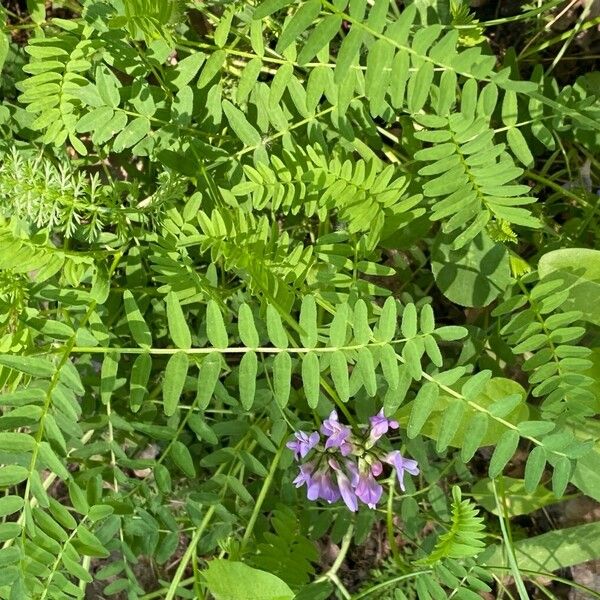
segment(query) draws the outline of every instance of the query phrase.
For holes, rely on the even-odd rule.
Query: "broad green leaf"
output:
[[[258,361],[256,353],[253,350],[244,354],[240,362],[239,369],[239,381],[240,401],[244,410],[248,410],[253,406],[256,389],[256,378],[258,366]]]
[[[151,128],[149,119],[146,117],[137,117],[130,121],[127,125],[116,137],[113,142],[113,150],[116,152],[121,152],[126,149],[132,147],[150,133]]]
[[[524,480],[502,476],[502,483],[497,482],[497,486],[503,486],[506,508],[509,518],[529,514],[543,507],[560,501],[560,499],[547,488],[541,485],[535,486],[531,492],[526,490]],[[498,515],[498,510],[493,489],[493,481],[487,478],[477,482],[471,489],[475,501],[493,514]]]
[[[217,353],[212,353],[205,357],[200,366],[197,381],[197,390],[195,403],[200,410],[205,410],[209,405],[213,395],[221,370],[221,356]]]
[[[291,383],[291,376],[292,362],[289,353],[285,352],[282,352],[275,355],[273,362],[273,386],[275,399],[279,405],[279,406],[284,407],[287,405],[289,398]]]
[[[152,345],[152,337],[149,329],[139,309],[135,299],[130,290],[125,290],[123,294],[124,307],[128,326],[131,332],[133,338],[138,345],[145,348],[150,348]]]
[[[0,432],[0,452],[28,452],[34,450],[37,444],[36,440],[31,436],[25,433],[9,432]]]
[[[0,497],[0,516],[3,517],[13,514],[21,510],[24,504],[24,500],[20,496],[13,495],[7,496]]]
[[[480,447],[496,444],[506,428],[503,424],[485,415],[477,417],[481,412],[469,406],[465,408],[465,415],[449,446],[461,448],[466,444],[471,452],[474,442]],[[486,385],[482,393],[471,400],[483,410],[487,410],[493,403],[500,399],[513,394],[519,394],[523,401],[514,410],[502,419],[515,425],[527,419],[529,412],[525,401],[526,393],[522,386],[516,382],[505,378],[492,378]],[[436,440],[446,411],[454,397],[448,394],[442,390],[437,401],[422,430],[422,434]],[[407,425],[412,402],[401,408],[396,416],[401,425]],[[478,442],[477,439],[482,430],[486,433]],[[465,452],[466,460],[470,459],[472,454]],[[474,419],[480,419],[476,423]]]
[[[407,436],[411,439],[417,436],[420,432],[436,404],[439,394],[439,389],[436,383],[430,382],[426,382],[419,390],[415,399],[411,404],[410,414],[406,430]]]
[[[259,345],[259,339],[254,320],[251,308],[248,304],[244,303],[240,305],[238,313],[238,328],[241,341],[246,346],[250,348],[257,348]]]
[[[516,541],[514,543],[515,558],[520,569],[541,572],[551,572],[596,559],[600,556],[600,522],[595,522],[569,528],[557,529],[550,532]],[[494,550],[486,559],[486,564],[489,568],[500,567],[508,567],[502,546],[493,546]]]
[[[208,301],[206,315],[206,324],[207,336],[210,343],[214,348],[223,349],[228,347],[228,337],[223,318],[218,304],[213,300]]]
[[[498,441],[491,458],[488,471],[491,478],[497,477],[502,471],[506,465],[513,456],[517,448],[520,437],[518,431],[510,429],[504,432]]]
[[[508,253],[504,245],[493,241],[486,233],[480,233],[466,246],[457,250],[453,248],[454,235],[439,235],[432,249],[431,267],[438,288],[448,299],[457,304],[470,307],[485,307],[506,290],[510,284],[511,278]]]
[[[141,407],[148,394],[148,383],[152,367],[152,360],[150,354],[146,353],[137,356],[131,368],[130,387],[130,407],[133,412],[137,412]]]
[[[175,293],[172,291],[167,294],[166,301],[167,318],[169,331],[171,338],[177,347],[181,349],[191,349],[191,334],[178,298]]]
[[[292,600],[295,594],[286,583],[273,574],[250,567],[244,563],[218,559],[208,561],[207,569],[201,573],[211,594],[218,600]]]
[[[186,352],[178,352],[170,356],[166,366],[162,388],[163,396],[163,408],[166,416],[170,416],[174,414],[177,408],[184,387],[189,365],[189,360]]]
[[[596,325],[600,325],[600,302],[590,302],[590,298],[600,298],[600,250],[595,250],[583,248],[565,248],[546,253],[540,259],[538,269],[540,277],[544,280],[553,280],[562,281],[562,289],[568,290],[568,300],[561,304],[560,308],[565,311],[575,310],[582,312],[582,318]]]

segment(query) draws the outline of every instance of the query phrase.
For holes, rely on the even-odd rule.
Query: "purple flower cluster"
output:
[[[398,450],[386,453],[376,448],[377,441],[390,430],[399,428],[397,421],[385,417],[382,410],[376,415],[370,418],[370,426],[356,436],[350,427],[341,423],[335,409],[323,423],[319,431],[325,438],[322,446],[319,432],[315,431],[309,434],[302,431],[295,432],[295,439],[287,443],[287,447],[293,451],[296,460],[304,459],[314,450],[312,458],[300,465],[299,472],[293,483],[298,487],[306,485],[308,499],[313,501],[319,499],[332,503],[342,499],[348,508],[354,512],[358,510],[359,501],[374,509],[381,498],[383,489],[376,479],[383,471],[383,463],[387,463],[395,469],[400,488],[405,491],[404,474],[419,475],[419,470],[417,461],[403,457]]]

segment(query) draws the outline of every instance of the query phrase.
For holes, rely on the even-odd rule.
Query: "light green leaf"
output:
[[[172,443],[169,455],[177,467],[187,476],[191,478],[196,476],[196,472],[191,454],[186,446],[178,440],[176,440]]]
[[[318,355],[314,352],[308,352],[302,360],[302,378],[305,394],[309,407],[314,408],[318,405],[320,389],[320,371]]]
[[[131,120],[123,130],[118,134],[113,143],[113,150],[118,153],[128,148],[132,147],[149,134],[151,129],[149,118],[141,116]]]
[[[524,475],[524,490],[531,495],[536,489],[543,473],[546,463],[546,453],[543,447],[539,446],[535,446],[531,451],[527,459]]]
[[[6,354],[0,354],[0,365],[19,371],[27,375],[44,378],[50,377],[54,374],[56,369],[52,362],[41,357],[25,356]]]
[[[177,352],[170,357],[166,367],[164,377],[162,389],[163,395],[163,408],[166,416],[170,416],[174,414],[177,408],[184,387],[189,365],[189,360],[186,352]]]
[[[123,294],[123,299],[127,322],[133,338],[138,345],[145,348],[150,348],[152,345],[152,337],[149,329],[139,309],[133,294],[129,290],[125,290]]]
[[[101,400],[104,405],[108,404],[111,398],[113,391],[115,388],[120,355],[117,353],[112,352],[105,355],[102,363],[100,387]]]
[[[227,100],[223,100],[222,105],[223,110],[231,127],[234,132],[244,145],[250,147],[259,145],[261,141],[261,137],[259,133],[249,122],[242,111],[235,107],[232,103]]]
[[[316,303],[314,298],[311,294],[303,297],[301,307],[299,323],[301,330],[301,334],[300,336],[302,344],[307,348],[315,348],[317,344],[317,318]]]
[[[181,349],[191,349],[191,334],[178,298],[175,293],[172,291],[167,294],[166,301],[167,318],[169,331],[171,338],[177,347]]]
[[[412,302],[406,305],[402,314],[401,330],[404,337],[408,339],[415,337],[417,333],[417,313],[415,305]]]
[[[341,14],[333,14],[326,17],[314,28],[300,52],[297,60],[299,64],[303,64],[309,61],[325,46],[333,39],[339,30],[342,20]]]
[[[291,383],[291,370],[292,366],[290,354],[286,352],[282,352],[275,355],[273,362],[273,383],[275,399],[280,406],[283,407],[287,405],[289,398]]]
[[[203,360],[199,368],[199,372],[197,380],[197,385],[196,404],[200,410],[206,409],[209,405],[220,375],[221,367],[221,356],[217,353],[211,353]]]
[[[513,456],[517,448],[520,437],[518,431],[510,429],[504,432],[498,441],[491,458],[488,471],[491,478],[497,477],[502,471],[508,462]]]
[[[417,436],[434,408],[438,399],[439,391],[437,384],[430,382],[426,382],[419,390],[414,400],[411,405],[410,415],[407,426],[407,436],[411,439]]]
[[[279,36],[275,50],[280,54],[291,44],[300,37],[303,32],[314,22],[319,14],[321,8],[321,4],[320,0],[309,0],[301,5],[292,18],[287,24]]]
[[[206,320],[207,337],[211,345],[216,348],[223,349],[228,347],[228,337],[223,318],[218,304],[213,300],[209,300],[207,305]]]
[[[259,337],[256,328],[252,311],[249,305],[245,303],[240,305],[238,315],[238,328],[241,341],[246,346],[250,348],[257,348],[259,345]]]
[[[292,600],[295,594],[286,583],[271,573],[252,568],[243,563],[226,560],[216,559],[208,562],[208,568],[201,573],[207,583],[207,587],[216,600]]]
[[[338,350],[329,355],[330,372],[334,385],[336,391],[342,402],[348,402],[350,394],[349,387],[349,378],[348,367],[345,355],[342,351]]]
[[[256,379],[258,364],[257,354],[252,351],[244,354],[240,362],[239,369],[239,381],[240,401],[242,406],[245,410],[249,410],[252,406],[254,402],[256,387]]]

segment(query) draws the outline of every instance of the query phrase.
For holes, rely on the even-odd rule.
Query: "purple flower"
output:
[[[308,485],[307,494],[307,498],[310,500],[316,500],[320,498],[331,504],[340,499],[340,493],[332,479],[330,474],[325,470],[319,470],[314,476]]]
[[[382,472],[383,471],[383,467],[380,461],[376,460],[371,466],[371,471],[374,477],[378,477]]]
[[[338,417],[337,412],[334,410],[330,413],[329,418],[324,421],[321,427],[321,431],[327,438],[325,445],[325,449],[335,448],[339,448],[342,456],[347,456],[352,451],[352,445],[346,440],[351,434],[351,428],[340,423]]]
[[[302,431],[299,431],[294,434],[296,439],[291,441],[286,444],[286,447],[293,450],[295,459],[304,458],[309,453],[311,449],[315,447],[319,441],[320,437],[317,431],[311,433],[310,435]]]
[[[382,486],[376,481],[370,470],[360,474],[355,490],[355,494],[363,503],[367,504],[370,508],[374,509],[379,501],[381,497],[383,490]]]
[[[416,460],[404,458],[400,452],[401,451],[393,451],[386,456],[384,460],[395,468],[400,487],[402,491],[405,491],[404,480],[404,472],[408,472],[410,474],[415,476],[419,474],[420,471]]]
[[[389,429],[399,429],[399,423],[395,420],[391,420],[384,416],[383,408],[377,415],[370,417],[371,429],[369,435],[369,441],[373,444],[389,431]]]
[[[342,498],[350,511],[355,512],[358,510],[358,500],[352,486],[350,481],[339,465],[334,459],[330,459],[329,462],[330,466],[334,469],[338,486]]]
[[[314,465],[311,462],[300,465],[299,473],[297,477],[293,481],[296,487],[298,488],[305,484],[309,487],[313,478],[311,476],[314,469]]]

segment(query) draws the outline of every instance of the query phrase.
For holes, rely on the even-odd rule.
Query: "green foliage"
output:
[[[597,71],[555,68],[573,40],[554,58],[544,54],[566,38],[547,36],[548,7],[488,22],[464,3],[337,0],[199,2],[134,0],[43,3],[33,0],[0,9],[0,485],[0,600],[118,597],[274,599],[350,597],[349,553],[368,556],[373,542],[390,553],[373,565],[356,598],[477,598],[481,592],[502,596],[502,580],[491,576],[516,566],[503,560],[507,550],[521,568],[553,570],[600,557],[596,523],[519,539],[505,533],[512,520],[578,491],[600,500],[598,335],[599,235],[597,204],[600,107]],[[310,502],[294,480],[299,472],[286,445],[294,431],[317,431],[333,409],[366,445],[416,458],[420,470],[400,491],[386,462],[379,509],[350,514],[341,503]],[[504,49],[496,25],[526,21],[518,47]],[[383,440],[369,440],[369,419],[382,410],[392,422]],[[497,532],[499,518],[504,541],[484,555],[484,540]],[[379,469],[367,449],[360,469]]]

